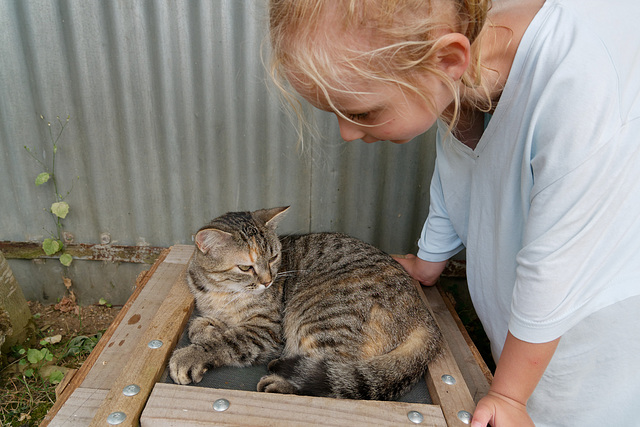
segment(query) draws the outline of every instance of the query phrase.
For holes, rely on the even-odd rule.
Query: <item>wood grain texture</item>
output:
[[[141,427],[155,427],[185,425],[194,426],[215,425],[238,426],[342,426],[349,427],[415,425],[409,421],[407,414],[411,411],[419,411],[425,418],[421,425],[446,427],[441,409],[435,405],[338,399],[291,395],[287,395],[183,386],[168,384],[157,384],[142,415],[140,422]],[[231,406],[226,411],[216,412],[213,408],[213,402],[221,398],[228,400]]]
[[[459,416],[461,411],[473,414],[475,407],[475,403],[471,395],[464,377],[457,363],[450,346],[449,341],[456,343],[446,335],[452,332],[445,328],[451,316],[445,306],[445,311],[434,310],[430,300],[426,297],[420,284],[416,280],[415,284],[423,301],[432,313],[443,334],[444,341],[442,354],[430,363],[425,377],[432,401],[440,406],[448,426],[461,426],[466,425]],[[430,298],[434,298],[434,304],[437,308],[444,305],[439,294],[434,295],[430,294]],[[445,383],[442,378],[446,375],[455,378],[455,384]]]
[[[47,424],[51,427],[84,427],[89,425],[95,414],[96,410],[106,397],[108,390],[95,389],[79,387],[75,388],[65,403],[56,414],[56,416]]]
[[[128,313],[130,308],[136,303],[138,296],[142,293],[151,277],[164,260],[170,251],[168,248],[161,254],[156,262],[147,273],[140,277],[136,284],[136,288],[130,297],[120,311],[112,323],[107,329],[89,356],[64,388],[56,389],[57,397],[56,401],[41,423],[39,427],[46,427],[66,404],[66,402],[75,391],[82,384],[86,377],[91,371],[115,332],[124,318]],[[97,409],[97,404],[93,410]]]
[[[107,395],[97,412],[91,424],[93,426],[104,426],[108,416],[113,412],[123,412],[126,416],[125,420],[120,426],[137,426],[139,418],[153,387],[163,372],[164,368],[188,321],[194,306],[193,298],[185,279],[186,264],[166,262],[166,268],[176,269],[180,271],[178,277],[171,275],[161,276],[157,279],[166,283],[163,285],[159,284],[158,288],[166,287],[168,281],[172,280],[173,284],[142,336],[136,340],[135,345],[123,368],[119,371]],[[140,388],[140,392],[133,396],[127,396],[123,395],[123,388],[133,384]],[[163,345],[158,348],[150,348],[148,344],[153,340],[160,340]],[[160,267],[152,280],[161,272]],[[136,313],[131,316],[140,314]],[[126,338],[131,341],[130,337]]]
[[[471,393],[476,403],[487,394],[493,379],[492,374],[457,314],[453,305],[449,298],[439,286],[423,289],[428,300],[434,312],[441,316],[441,326],[447,338],[455,359],[463,375]]]

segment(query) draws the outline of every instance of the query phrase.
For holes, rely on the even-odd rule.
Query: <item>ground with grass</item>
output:
[[[105,329],[110,325],[121,308],[106,303],[80,307],[71,299],[65,298],[59,304],[46,306],[36,302],[28,302],[36,325],[36,337],[29,343],[14,347],[2,363],[0,370],[0,426],[37,426],[56,399],[55,387],[63,380],[65,374],[70,376],[69,370],[78,369],[98,341]]]

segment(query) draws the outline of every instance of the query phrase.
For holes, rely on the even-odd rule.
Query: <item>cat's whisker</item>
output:
[[[291,270],[287,271],[279,272],[276,274],[276,277],[283,276],[292,275],[296,273],[303,272],[307,271],[305,270]]]

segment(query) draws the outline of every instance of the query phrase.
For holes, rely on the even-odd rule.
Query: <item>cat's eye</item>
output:
[[[251,270],[252,268],[252,266],[248,265],[238,265],[237,267],[242,271],[247,272]]]
[[[275,262],[278,258],[278,254],[277,254],[273,256],[272,256],[269,261],[269,263],[271,263]]]

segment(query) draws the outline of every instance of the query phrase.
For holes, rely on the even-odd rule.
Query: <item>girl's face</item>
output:
[[[405,143],[428,130],[435,122],[437,118],[452,101],[454,96],[435,78],[423,80],[421,87],[429,89],[433,106],[414,92],[403,90],[397,86],[386,85],[376,82],[369,84],[364,88],[354,87],[362,93],[356,96],[348,93],[329,93],[334,109],[318,91],[303,90],[300,87],[296,88],[303,97],[317,108],[334,113],[338,120],[341,136],[346,141],[353,141],[359,139],[367,143],[386,140],[399,144]]]

